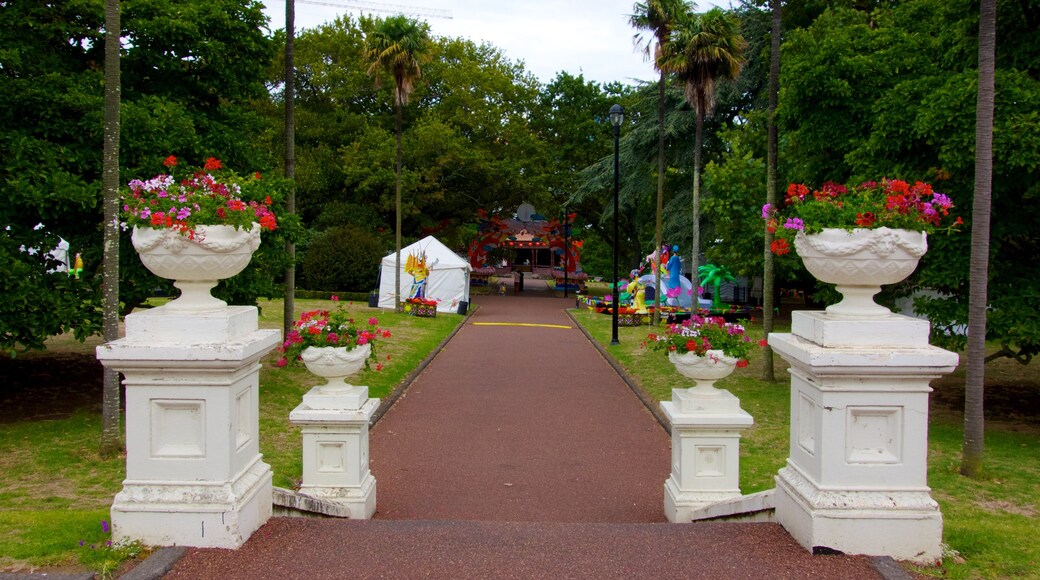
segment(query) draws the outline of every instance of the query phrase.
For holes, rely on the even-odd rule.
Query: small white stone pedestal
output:
[[[716,389],[712,395],[700,395],[687,389],[673,389],[673,400],[662,402],[661,406],[671,425],[672,442],[671,475],[664,485],[664,509],[667,519],[674,523],[686,523],[692,521],[692,513],[700,508],[740,496],[739,481],[739,433],[753,424],[753,418],[739,407],[739,399],[728,391]]]
[[[290,413],[290,422],[300,427],[303,435],[303,476],[299,494],[332,501],[349,508],[351,519],[370,519],[376,511],[376,481],[369,468],[369,425],[379,403],[379,399],[368,398],[368,387],[353,386],[346,392],[324,393],[321,386],[312,388],[303,398],[303,402]]]
[[[922,563],[935,562],[941,557],[942,516],[927,484],[929,381],[953,371],[959,361],[956,354],[928,345],[929,322],[897,315],[857,320],[832,318],[822,312],[794,312],[791,334],[769,334],[769,345],[792,365],[790,446],[788,462],[776,478],[776,518],[800,544],[812,551],[823,548],[850,554],[885,556]]]
[[[149,546],[181,546],[238,548],[270,517],[272,510],[271,468],[260,459],[258,440],[259,359],[279,344],[280,331],[257,329],[257,308],[240,306],[201,312],[174,311],[162,307],[126,316],[126,337],[97,347],[97,357],[105,366],[123,373],[126,390],[126,479],[111,508],[113,540],[137,540]]]

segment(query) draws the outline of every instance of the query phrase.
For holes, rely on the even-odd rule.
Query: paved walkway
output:
[[[474,297],[478,309],[370,433],[371,468],[377,480],[377,515],[372,522],[275,517],[237,551],[190,549],[166,578],[642,578],[675,577],[702,578],[881,578],[868,559],[839,556],[811,556],[776,524],[666,524],[663,515],[663,484],[669,473],[670,437],[563,311],[572,302],[536,292],[531,281],[523,295]]]

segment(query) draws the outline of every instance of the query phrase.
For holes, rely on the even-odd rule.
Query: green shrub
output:
[[[311,241],[302,262],[305,288],[313,290],[367,292],[375,287],[381,259],[384,254],[381,244],[365,231],[355,226],[348,225],[329,229],[314,236]]]

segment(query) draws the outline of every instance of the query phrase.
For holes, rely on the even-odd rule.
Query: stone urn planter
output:
[[[320,387],[321,391],[328,394],[343,392],[355,387],[344,380],[360,371],[371,354],[371,344],[365,344],[349,350],[345,347],[309,347],[303,350],[300,357],[307,369],[312,373],[327,380],[326,384]]]
[[[145,267],[154,274],[160,277],[174,280],[174,286],[181,290],[181,295],[167,304],[164,308],[195,312],[219,310],[227,307],[227,303],[214,297],[209,293],[219,280],[230,278],[243,270],[260,244],[260,225],[255,222],[249,230],[238,230],[232,226],[222,225],[199,226],[195,228],[195,237],[191,238],[174,229],[158,229],[135,227],[132,233],[132,242]]]
[[[827,228],[816,234],[799,233],[795,238],[795,247],[807,270],[820,281],[834,284],[843,297],[840,302],[825,308],[828,315],[839,318],[877,318],[893,315],[890,310],[875,303],[872,297],[879,292],[881,285],[898,283],[914,272],[920,258],[927,252],[927,233],[919,231],[881,227],[874,229],[855,229],[850,231],[837,228]]]
[[[715,382],[729,376],[734,370],[739,359],[727,356],[720,350],[709,350],[704,356],[691,352],[679,354],[675,352],[669,352],[668,357],[679,373],[684,376],[694,380],[695,386],[685,390],[685,394],[701,397],[711,397],[718,396],[724,392],[714,386]]]

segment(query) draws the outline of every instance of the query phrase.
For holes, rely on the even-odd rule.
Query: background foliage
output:
[[[492,44],[436,37],[432,56],[405,112],[403,233],[406,243],[433,234],[461,252],[471,238],[478,209],[510,215],[521,202],[531,203],[546,217],[577,213],[574,232],[585,240],[586,270],[595,277],[608,275],[612,249],[613,139],[606,113],[615,101],[627,110],[620,140],[620,258],[625,273],[652,250],[656,177],[656,83],[607,86],[564,72],[543,84]],[[955,200],[970,229],[978,11],[972,0],[817,0],[784,6],[779,124],[781,189],[791,180],[815,184],[887,177],[927,180]],[[0,283],[0,346],[8,350],[39,347],[50,334],[73,331],[82,336],[97,332],[99,303],[102,2],[81,0],[45,7],[29,0],[12,0],[0,15],[0,148],[9,153],[0,159],[0,228],[0,264],[10,276]],[[148,0],[123,0],[122,181],[157,174],[167,154],[197,161],[214,155],[236,170],[276,176],[283,147],[282,59],[283,31],[269,32],[259,3],[246,0],[178,0],[161,4]],[[361,56],[369,20],[345,17],[296,35],[296,181],[298,221],[284,216],[248,272],[217,290],[235,302],[249,303],[278,291],[286,257],[279,250],[287,238],[298,242],[300,264],[307,264],[308,245],[332,228],[348,227],[373,255],[392,249],[394,112],[390,90],[377,88]],[[1040,191],[1040,10],[1033,1],[999,0],[990,335],[1024,361],[1040,348],[1040,314],[1029,306],[1040,296],[1040,243],[1030,205]],[[719,85],[714,113],[705,121],[701,262],[725,265],[736,275],[756,276],[762,267],[760,207],[764,198],[766,80],[770,14],[759,2],[744,1],[734,9],[748,44],[749,61],[737,81]],[[967,235],[936,236],[918,274],[894,293],[930,290],[916,305],[935,322],[936,340],[957,347],[966,310]],[[664,240],[689,249],[694,116],[673,79],[667,90]],[[169,283],[146,273],[124,239],[121,290],[125,312],[156,292],[172,292]],[[61,238],[84,256],[88,271],[81,281],[69,280],[40,257]],[[780,286],[813,290],[814,283],[792,254],[777,263]],[[313,267],[298,269],[300,289],[330,290]],[[373,283],[364,276],[337,281],[337,289],[365,292]],[[287,185],[271,179],[276,200]]]

